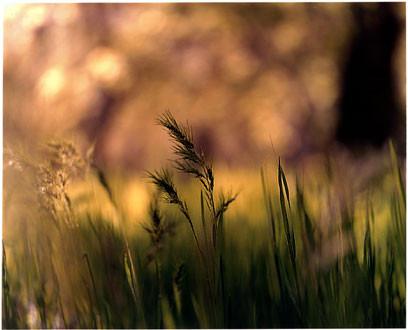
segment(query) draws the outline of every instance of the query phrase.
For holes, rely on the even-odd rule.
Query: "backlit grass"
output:
[[[152,170],[140,178],[122,178],[105,173],[94,165],[89,157],[82,157],[71,143],[50,143],[46,160],[34,160],[12,153],[10,166],[5,166],[3,241],[3,328],[234,328],[313,327],[404,327],[405,320],[405,186],[400,164],[390,143],[385,172],[352,193],[337,183],[347,180],[335,170],[316,175],[287,171],[279,159],[263,164],[257,172],[244,170],[233,173],[215,166],[195,146],[191,130],[177,122],[168,112],[158,120],[174,143],[175,161],[165,169]]]

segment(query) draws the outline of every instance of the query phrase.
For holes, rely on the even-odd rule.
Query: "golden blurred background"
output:
[[[133,171],[160,166],[171,155],[166,135],[154,123],[158,115],[169,109],[180,121],[187,120],[192,125],[196,141],[216,162],[230,166],[256,166],[273,152],[296,163],[300,158],[325,150],[333,144],[337,117],[336,102],[338,98],[341,74],[354,26],[350,3],[324,4],[278,4],[16,4],[6,7],[4,19],[4,146],[23,145],[30,150],[39,141],[57,137],[72,139],[84,147],[95,143],[96,161],[106,168]],[[405,36],[401,33],[394,61],[401,103],[405,101]],[[398,3],[395,8],[402,23],[405,19],[405,6]]]

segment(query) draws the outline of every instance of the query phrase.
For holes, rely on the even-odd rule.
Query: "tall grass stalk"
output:
[[[177,158],[174,160],[175,168],[180,172],[191,176],[199,182],[202,188],[200,200],[201,214],[201,221],[203,226],[204,240],[207,254],[202,248],[195,227],[186,202],[181,199],[173,181],[170,172],[164,170],[148,173],[151,179],[168,203],[177,205],[179,210],[187,220],[191,229],[198,250],[201,257],[209,290],[210,302],[210,308],[212,311],[212,317],[211,321],[214,326],[222,326],[223,318],[220,308],[223,304],[221,288],[222,282],[219,275],[222,258],[220,248],[219,236],[222,235],[222,219],[230,204],[233,203],[237,196],[220,194],[218,204],[215,200],[214,187],[215,181],[211,162],[207,160],[203,152],[196,147],[194,143],[192,131],[190,126],[179,124],[169,111],[158,118],[158,124],[165,128],[173,143],[173,150]],[[204,196],[205,203],[210,216],[212,248],[208,249],[208,242],[205,215],[202,196]]]

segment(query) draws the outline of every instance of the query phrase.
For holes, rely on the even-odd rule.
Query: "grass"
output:
[[[172,168],[148,172],[147,179],[155,188],[147,215],[141,219],[134,219],[123,205],[124,193],[119,187],[118,180],[99,169],[86,157],[82,158],[72,143],[49,143],[46,161],[32,161],[10,152],[13,166],[5,169],[3,260],[3,303],[2,324],[4,328],[263,328],[330,327],[405,327],[405,189],[400,162],[390,142],[387,173],[357,194],[340,197],[330,192],[333,173],[315,184],[293,173],[287,174],[280,159],[273,167],[263,166],[255,184],[246,172],[240,194],[223,192],[217,172],[213,165],[195,145],[191,128],[177,122],[169,112],[157,119],[172,140],[175,157]],[[69,187],[75,184],[74,178],[88,188],[88,194],[73,194]],[[329,210],[329,224],[322,225],[323,210]]]

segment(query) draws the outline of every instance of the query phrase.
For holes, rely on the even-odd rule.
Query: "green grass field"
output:
[[[49,144],[49,158],[41,163],[14,154],[9,167],[5,167],[5,184],[3,198],[3,328],[243,328],[350,327],[405,327],[405,224],[406,214],[404,172],[390,142],[386,170],[381,176],[369,181],[360,191],[353,193],[336,188],[343,175],[329,166],[325,172],[315,176],[286,171],[284,165],[277,159],[261,166],[258,172],[243,172],[235,176],[213,166],[194,146],[191,129],[178,123],[167,113],[158,119],[173,141],[176,162],[168,169],[148,172],[145,177],[132,179],[104,173],[92,164],[89,157],[81,157],[69,143]],[[132,180],[151,187],[144,193],[135,189],[132,196],[126,188]]]

